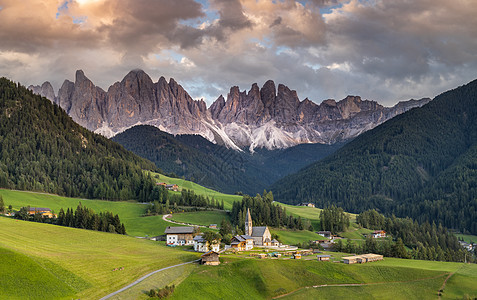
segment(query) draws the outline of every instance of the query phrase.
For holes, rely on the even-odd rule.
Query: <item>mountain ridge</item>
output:
[[[318,105],[307,98],[300,101],[295,91],[282,84],[277,85],[270,79],[260,89],[257,83],[252,84],[250,91],[240,91],[239,86],[233,86],[225,99],[221,94],[208,108],[204,100],[194,100],[181,85],[171,78],[168,83],[163,76],[155,83],[143,70],[132,70],[122,80],[111,85],[107,92],[96,86],[85,76],[83,71],[77,70],[74,83],[66,79],[56,97],[50,84],[46,82],[41,86],[30,86],[29,89],[48,98],[59,105],[79,124],[97,133],[110,137],[136,125],[151,125],[171,134],[199,134],[210,141],[240,151],[247,149],[253,153],[257,148],[276,149],[284,149],[298,144],[311,143],[331,144],[355,137],[364,132],[407,110],[424,105],[431,100],[427,98],[416,100],[403,101],[389,108],[371,100],[363,100],[358,96],[349,96],[339,102],[329,98]]]

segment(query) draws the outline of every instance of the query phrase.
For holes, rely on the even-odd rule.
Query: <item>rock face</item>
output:
[[[27,88],[32,91],[36,94],[38,94],[49,99],[54,102],[55,102],[55,93],[53,88],[50,82],[46,81],[48,82],[44,82],[40,87],[39,85],[35,86],[31,85]]]
[[[31,90],[48,98],[60,105],[77,123],[93,131],[110,137],[135,125],[142,124],[152,125],[172,134],[198,134],[213,142],[238,150],[247,148],[251,151],[257,148],[278,149],[305,143],[323,143],[330,144],[354,137],[405,111],[428,103],[430,99],[413,100],[401,102],[390,108],[384,107],[375,101],[363,100],[357,96],[349,96],[338,102],[334,100],[325,100],[319,105],[307,99],[300,101],[296,92],[281,84],[277,88],[273,81],[269,80],[260,88],[255,82],[248,92],[242,91],[236,86],[231,88],[226,99],[221,95],[207,110],[206,103],[202,100],[193,100],[185,90],[172,77],[168,83],[163,76],[155,83],[143,70],[133,70],[127,74],[121,82],[114,83],[106,92],[92,83],[81,71],[77,71],[75,82],[65,81],[59,91],[56,98],[50,83],[46,82],[41,86],[30,86]]]

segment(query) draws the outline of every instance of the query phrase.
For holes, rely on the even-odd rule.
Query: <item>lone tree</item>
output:
[[[3,197],[4,196],[0,195],[0,213],[4,213],[5,211],[5,206],[4,202]]]

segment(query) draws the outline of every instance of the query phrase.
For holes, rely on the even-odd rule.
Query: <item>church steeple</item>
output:
[[[252,224],[252,220],[249,207],[248,209],[247,207],[247,215],[245,221],[245,234],[251,236],[252,236],[252,228],[253,228]]]

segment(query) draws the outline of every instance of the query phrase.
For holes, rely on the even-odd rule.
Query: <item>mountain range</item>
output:
[[[297,203],[303,201],[310,201],[321,207],[333,204],[342,207],[347,211],[358,213],[368,209],[376,209],[384,213],[413,218],[420,222],[429,221],[436,221],[447,227],[477,235],[477,80],[468,84],[441,94],[424,107],[411,110],[394,118],[375,128],[362,134],[328,157],[278,181],[272,187],[276,200],[287,203]]]
[[[412,108],[421,106],[429,102],[428,98],[400,102],[391,108],[385,107],[375,101],[363,100],[357,96],[349,96],[338,102],[331,99],[324,101],[319,105],[307,99],[300,101],[296,92],[281,84],[277,87],[273,81],[269,80],[261,88],[255,83],[248,92],[242,91],[236,86],[231,88],[226,99],[221,95],[208,109],[204,100],[194,100],[172,77],[168,83],[163,76],[155,83],[143,70],[134,70],[128,73],[121,82],[116,82],[105,91],[98,87],[80,70],[76,72],[75,82],[65,80],[56,96],[50,83],[46,82],[39,86],[29,86],[32,91],[48,98],[60,106],[79,124],[97,133],[111,137],[135,125],[145,124],[154,126],[171,134],[197,134],[214,143],[240,151],[247,149],[252,152],[259,148],[274,149],[283,149],[300,144],[311,143],[331,144],[352,138]]]

